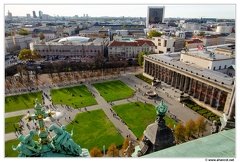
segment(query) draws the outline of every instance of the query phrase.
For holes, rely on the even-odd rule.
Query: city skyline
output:
[[[159,4],[148,4],[150,5],[142,4],[123,4],[119,5],[109,4],[93,4],[91,5],[81,4],[25,4],[4,4],[4,11],[6,17],[8,11],[11,12],[13,16],[25,16],[28,14],[30,14],[32,18],[32,12],[35,11],[39,17],[38,12],[41,11],[45,14],[52,16],[73,16],[78,15],[80,18],[87,14],[91,17],[100,17],[104,16],[113,17],[147,17],[147,6],[165,6],[165,17],[168,18],[178,18],[176,17],[183,18],[206,18],[229,19],[236,19],[236,5],[232,4],[195,4],[197,5],[191,4],[173,4],[169,5]],[[122,12],[115,12],[120,11]]]

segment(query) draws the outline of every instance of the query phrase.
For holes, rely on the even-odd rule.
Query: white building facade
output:
[[[147,52],[154,53],[155,46],[153,42],[149,40],[125,40],[123,39],[120,41],[115,40],[109,43],[108,48],[108,56],[116,57],[129,58],[137,58],[138,54],[142,52]]]

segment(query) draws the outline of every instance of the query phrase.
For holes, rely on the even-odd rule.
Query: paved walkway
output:
[[[162,84],[161,87],[156,87],[158,88],[153,87],[139,79],[134,76],[136,72],[121,75],[118,79],[121,80],[134,90],[136,90],[136,94],[134,97],[113,102],[114,105],[124,104],[130,102],[140,101],[148,103],[155,105],[163,99],[168,106],[169,110],[169,115],[176,118],[184,123],[184,124],[191,119],[196,120],[199,116],[197,113],[188,108],[183,106],[182,104],[177,101],[177,98],[180,94],[180,92],[176,92],[166,85]],[[105,101],[100,95],[96,89],[91,85],[94,81],[85,82],[87,87],[95,96],[95,98],[98,103],[98,105],[88,106],[86,111],[84,108],[78,109],[74,109],[70,107],[66,107],[65,105],[57,105],[49,106],[52,105],[51,99],[50,92],[51,87],[47,86],[40,88],[42,91],[42,95],[44,99],[45,105],[44,110],[51,110],[57,112],[52,119],[45,119],[46,126],[48,127],[53,123],[59,126],[63,125],[67,125],[75,116],[78,113],[100,109],[102,109],[109,119],[114,125],[125,139],[127,135],[130,135],[131,139],[136,142],[137,137],[133,133],[122,121],[119,116],[113,116],[113,111],[110,104]],[[24,110],[13,112],[5,113],[5,117],[8,117],[27,114],[28,111],[32,114],[34,113],[34,109],[29,109],[29,110]],[[154,99],[149,99],[143,94],[150,90],[154,90],[160,97]],[[5,134],[5,141],[17,138],[17,134],[13,133]],[[23,134],[25,135],[29,133],[29,130],[26,125],[27,121],[23,120],[25,126],[24,127]],[[36,126],[34,122],[28,122],[30,128],[35,128]],[[208,130],[204,135],[210,134],[210,123],[207,129]],[[100,82],[106,80],[106,77],[104,80],[99,80],[94,82]],[[110,77],[108,79],[114,79],[117,77]],[[166,97],[170,95],[173,97]],[[51,132],[50,135],[54,135]]]

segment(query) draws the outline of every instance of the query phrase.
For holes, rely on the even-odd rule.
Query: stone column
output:
[[[196,94],[198,82],[199,81],[195,80],[195,87],[193,96],[195,99],[196,95]]]
[[[167,70],[168,69],[164,68],[164,80],[165,84],[166,82],[167,76],[166,78],[167,74]]]
[[[157,76],[157,72],[158,66],[159,65],[155,64],[155,73],[154,78],[158,77]]]
[[[219,104],[222,94],[222,91],[220,90],[219,89],[217,101],[218,102],[217,109],[218,110],[220,106],[220,102]]]
[[[200,82],[201,86],[200,84],[200,90],[198,98],[198,100],[200,100],[202,92],[202,89],[203,83]]]
[[[180,85],[179,90],[181,90],[181,92],[184,84],[184,75],[181,74],[180,77]]]
[[[171,84],[171,86],[175,87],[174,86],[174,82],[175,78],[174,80],[175,76],[175,72],[173,71],[172,71]]]
[[[168,69],[168,79],[167,83],[170,84],[171,76],[171,71],[172,70]]]
[[[186,76],[185,75],[185,80],[184,89],[184,93],[188,93],[186,92],[187,88],[188,84],[189,84],[189,80],[190,78]]]
[[[178,80],[178,76],[179,74],[177,72],[175,78],[176,78],[175,81],[174,87],[176,90]]]
[[[193,79],[191,78],[189,78],[190,82],[188,92],[188,94],[191,94],[191,90]]]
[[[207,85],[206,91],[204,99],[204,104],[206,102],[207,98],[209,85]]]
[[[213,97],[215,90],[215,88],[213,87],[211,96],[210,101],[210,106],[212,107],[213,102],[212,104],[213,100],[214,95]]]

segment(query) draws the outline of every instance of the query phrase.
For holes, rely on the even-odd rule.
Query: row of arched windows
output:
[[[69,50],[37,50],[35,51],[40,53],[43,52],[72,52]],[[76,50],[73,52],[82,52],[80,53],[85,52],[90,52],[93,53],[91,52],[97,53],[98,52],[99,54],[100,50]]]

